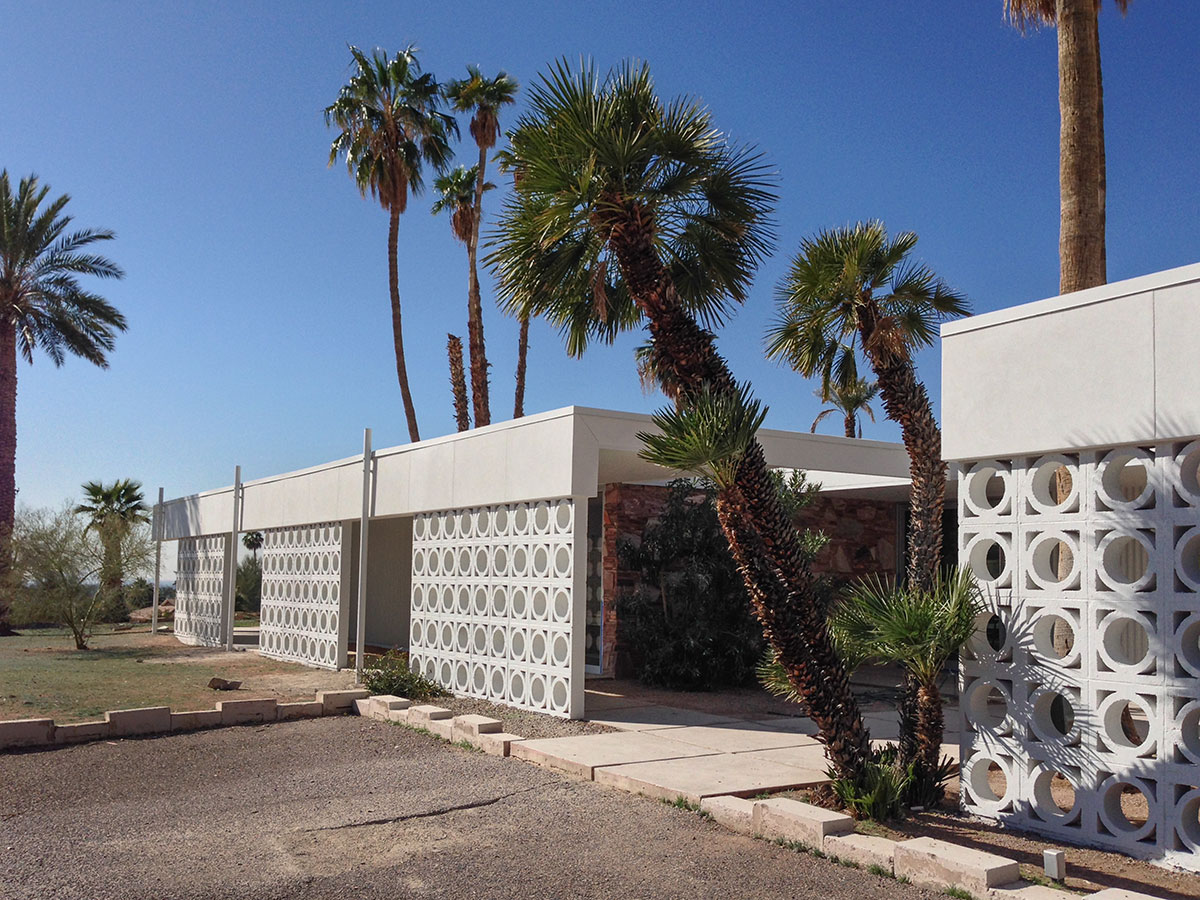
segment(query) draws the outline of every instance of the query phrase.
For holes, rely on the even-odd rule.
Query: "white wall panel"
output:
[[[570,497],[556,500],[465,508],[420,514],[414,519],[410,643],[412,667],[455,692],[562,716],[582,716],[583,672],[583,567],[575,552],[579,527],[585,527],[586,513],[577,516],[576,503]]]
[[[336,522],[324,522],[293,528],[265,530],[261,557],[263,570],[259,652],[270,657],[331,669],[345,667],[347,657],[349,589],[349,566],[346,555],[349,545],[349,529]]]
[[[181,539],[178,549],[175,608],[173,623],[175,637],[185,644],[214,647],[224,646],[226,594],[230,569],[227,534]]]

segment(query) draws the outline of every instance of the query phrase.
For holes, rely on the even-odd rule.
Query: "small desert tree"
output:
[[[13,533],[13,567],[10,574],[14,611],[24,621],[54,621],[71,630],[76,649],[86,650],[95,624],[103,610],[106,595],[101,582],[102,571],[114,562],[114,551],[124,572],[146,573],[152,567],[155,548],[146,523],[135,523],[122,533],[119,542],[105,541],[85,516],[69,505],[59,509],[24,509],[18,514]]]

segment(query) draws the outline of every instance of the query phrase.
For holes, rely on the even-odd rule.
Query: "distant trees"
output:
[[[75,507],[75,512],[86,517],[88,529],[95,532],[103,549],[103,563],[100,571],[101,621],[123,621],[127,612],[123,594],[124,574],[123,543],[133,528],[149,522],[149,508],[145,504],[140,482],[129,479],[120,479],[108,485],[98,481],[83,484],[84,502]]]
[[[264,541],[264,537],[262,531],[252,531],[244,534],[242,540],[243,546],[247,549],[251,551],[253,557],[257,562],[257,551],[262,548]]]
[[[48,202],[49,187],[40,184],[36,174],[21,179],[14,192],[7,170],[0,171],[0,581],[8,570],[10,560],[9,537],[14,526],[16,493],[15,466],[17,437],[16,410],[18,353],[32,364],[36,348],[42,350],[57,367],[71,354],[106,369],[107,355],[114,347],[116,333],[126,329],[125,317],[103,297],[81,286],[78,275],[115,280],[124,276],[118,265],[90,249],[95,243],[114,239],[112,231],[97,229],[68,230],[73,218],[63,213],[70,199],[66,193]],[[0,636],[10,633],[5,598],[0,595]]]
[[[25,509],[17,516],[12,536],[12,564],[9,580],[15,617],[24,622],[54,622],[69,628],[77,650],[86,650],[93,630],[111,597],[105,590],[103,575],[116,569],[131,573],[145,573],[153,568],[154,544],[146,522],[135,520],[126,528],[105,533],[93,525],[92,519],[68,504],[59,509]]]
[[[859,378],[846,385],[829,384],[816,389],[813,394],[824,403],[828,403],[832,405],[822,410],[813,421],[810,431],[814,434],[818,426],[825,418],[835,413],[842,414],[844,435],[850,438],[862,438],[862,426],[859,413],[865,413],[874,423],[875,417],[870,403],[879,393],[878,385],[863,378]]]

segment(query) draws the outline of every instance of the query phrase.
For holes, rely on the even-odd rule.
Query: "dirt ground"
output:
[[[355,717],[338,717],[0,755],[0,895],[7,900],[177,900],[254,897],[258,900],[394,900],[401,897],[474,898],[672,898],[787,897],[829,900],[933,900],[937,894],[726,831],[694,813],[590,783],[570,780],[528,764],[467,751],[405,728]]]

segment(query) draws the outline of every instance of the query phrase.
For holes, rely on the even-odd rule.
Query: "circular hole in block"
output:
[[[1077,469],[1071,461],[1061,455],[1042,457],[1033,466],[1028,477],[1031,504],[1041,513],[1059,513],[1069,511],[1076,506],[1078,495]]]
[[[566,622],[570,614],[570,593],[565,589],[559,588],[554,591],[553,610],[554,619],[559,622]]]
[[[533,523],[535,530],[539,533],[545,533],[549,531],[550,527],[551,515],[549,505],[543,501],[537,503],[534,509],[533,518]]]
[[[1187,531],[1179,538],[1176,548],[1176,568],[1179,578],[1191,590],[1200,592],[1200,527],[1193,527]]]
[[[538,577],[546,577],[549,573],[549,567],[550,561],[549,548],[544,545],[537,545],[534,550],[532,567],[534,575]]]
[[[1177,634],[1179,643],[1178,650],[1180,661],[1186,670],[1194,676],[1200,677],[1200,613],[1192,615],[1185,619]]]
[[[980,536],[973,540],[969,546],[968,555],[968,564],[978,580],[993,584],[1003,581],[1008,571],[1008,561],[1006,549],[1001,542],[989,536]]]
[[[511,519],[512,532],[515,534],[525,534],[529,526],[529,512],[527,507],[523,505],[517,505],[513,511]]]
[[[551,707],[558,712],[566,712],[569,704],[569,690],[566,680],[562,678],[553,678],[551,684]]]
[[[485,667],[476,663],[472,668],[471,673],[471,691],[477,695],[481,695],[485,693],[487,688],[487,673]]]
[[[470,609],[470,602],[471,600],[469,587],[461,586],[456,590],[456,607],[458,613],[464,615],[468,613]]]
[[[468,511],[463,511],[458,514],[457,519],[458,536],[462,538],[470,538],[475,536],[474,523],[474,519]]]
[[[491,655],[495,657],[501,657],[505,656],[507,645],[507,639],[504,629],[496,627],[491,631]]]
[[[1100,813],[1105,824],[1115,833],[1137,839],[1147,834],[1154,824],[1150,821],[1151,800],[1139,784],[1114,777],[1107,780],[1102,787]]]
[[[439,682],[442,686],[447,687],[453,684],[453,665],[448,659],[441,662],[439,670]]]
[[[1135,698],[1114,696],[1106,699],[1100,706],[1100,715],[1105,738],[1109,746],[1127,751],[1124,755],[1136,755],[1146,749],[1153,739],[1150,727],[1150,712],[1140,700]]]
[[[1103,538],[1099,546],[1102,563],[1101,578],[1115,589],[1126,588],[1140,588],[1149,582],[1151,573],[1149,569],[1150,554],[1153,550],[1147,539],[1140,534],[1120,534],[1113,532]]]
[[[983,756],[977,756],[972,759],[969,769],[968,781],[971,792],[977,801],[989,804],[999,804],[1003,802],[1008,793],[1009,780],[1006,771],[996,760]]]
[[[571,529],[572,521],[572,506],[570,501],[563,500],[556,503],[555,514],[555,528],[558,533],[567,533]]]
[[[516,630],[511,633],[509,644],[511,658],[521,660],[526,658],[527,645],[526,636],[524,632],[520,630]]]
[[[1152,494],[1152,486],[1149,476],[1152,460],[1145,451],[1134,449],[1122,449],[1110,452],[1100,463],[1097,490],[1105,504],[1111,508],[1136,508],[1146,505]]]
[[[571,574],[571,550],[567,547],[563,546],[558,548],[555,552],[554,559],[554,574],[558,577],[565,577]]]
[[[1051,613],[1044,613],[1036,618],[1032,631],[1032,637],[1035,649],[1042,657],[1065,661],[1075,656],[1075,629],[1065,617]]]
[[[519,576],[524,576],[528,573],[529,557],[527,549],[521,545],[512,550],[512,573]]]
[[[510,700],[515,703],[522,704],[526,702],[525,678],[522,673],[515,671],[510,674],[509,682],[508,695]]]
[[[1107,616],[1102,623],[1102,645],[1104,658],[1111,665],[1118,668],[1138,669],[1150,654],[1150,636],[1145,625],[1140,619],[1118,613]]]
[[[478,575],[483,575],[488,573],[490,568],[490,562],[487,548],[481,547],[476,549],[474,556],[474,573]]]
[[[1011,473],[1000,469],[993,463],[979,463],[971,469],[967,476],[967,491],[966,495],[967,505],[979,515],[1007,511],[1009,504]]]
[[[511,604],[512,616],[516,618],[522,618],[526,615],[527,603],[527,596],[525,588],[520,586],[512,588],[511,599]]]
[[[484,537],[490,535],[491,529],[491,515],[488,509],[482,508],[473,511],[472,516],[473,522],[474,534],[479,537]]]
[[[1034,731],[1043,741],[1060,742],[1073,735],[1076,717],[1074,707],[1069,697],[1051,687],[1040,687],[1031,695],[1032,713],[1031,722]]]
[[[547,689],[546,678],[542,673],[530,675],[528,688],[527,701],[530,705],[540,708],[545,706],[547,698]]]
[[[458,554],[457,561],[457,574],[462,575],[469,575],[471,572],[472,555],[470,550],[466,548],[461,548]]]
[[[492,614],[498,616],[503,616],[507,614],[508,602],[508,589],[502,585],[497,585],[492,589],[491,604]]]
[[[552,645],[552,655],[551,662],[557,666],[565,666],[569,662],[570,654],[570,643],[567,637],[561,633],[555,636]],[[1198,718],[1200,716],[1200,707],[1197,711]]]
[[[439,539],[442,535],[442,520],[440,516],[433,514],[428,518],[428,529],[429,537],[434,540]]]
[[[492,518],[492,525],[494,532],[497,536],[507,536],[510,525],[510,510],[506,507],[500,506],[495,509]]]
[[[489,696],[496,698],[501,698],[505,696],[507,679],[504,669],[498,667],[491,669],[489,679]]]
[[[453,627],[448,623],[444,623],[440,631],[439,648],[444,651],[453,651]]]
[[[1078,553],[1073,538],[1061,532],[1046,532],[1036,537],[1030,545],[1032,579],[1045,589],[1068,585],[1074,582],[1078,571]]]
[[[546,635],[542,632],[536,632],[533,636],[531,642],[531,652],[532,658],[535,663],[541,664],[545,663],[548,647]]]
[[[531,597],[531,605],[533,617],[539,620],[543,620],[547,617],[548,609],[548,597],[546,589],[541,587],[537,587],[532,590]]]
[[[1200,852],[1200,789],[1194,788],[1183,795],[1178,804],[1178,832],[1184,843],[1194,852]]]
[[[509,557],[508,551],[505,547],[499,546],[494,548],[492,562],[492,571],[497,575],[508,575]]]
[[[1007,629],[1000,617],[993,612],[987,619],[984,629],[985,638],[990,648],[997,653],[1003,650],[1007,642]]]
[[[1176,485],[1182,497],[1195,505],[1200,505],[1200,441],[1195,441],[1185,447],[1175,458],[1177,473],[1177,481]]]
[[[460,660],[455,667],[454,683],[455,689],[461,692],[466,692],[470,684],[469,671],[468,665]]]
[[[411,624],[411,644],[418,646],[422,644],[423,625],[420,620],[414,619]]]
[[[455,635],[455,651],[461,653],[465,653],[469,652],[470,640],[470,632],[467,625],[461,623],[456,630]]]
[[[488,611],[488,607],[489,601],[487,588],[483,586],[478,586],[474,589],[473,596],[473,610],[476,615],[486,615]]]
[[[1002,728],[1006,722],[1008,710],[1008,700],[1006,695],[995,682],[981,680],[974,683],[967,691],[966,706],[969,718],[978,728],[994,730]]]
[[[1040,817],[1048,821],[1060,821],[1070,818],[1075,811],[1078,802],[1076,788],[1069,779],[1060,772],[1051,769],[1041,768],[1034,779],[1034,806]]]

